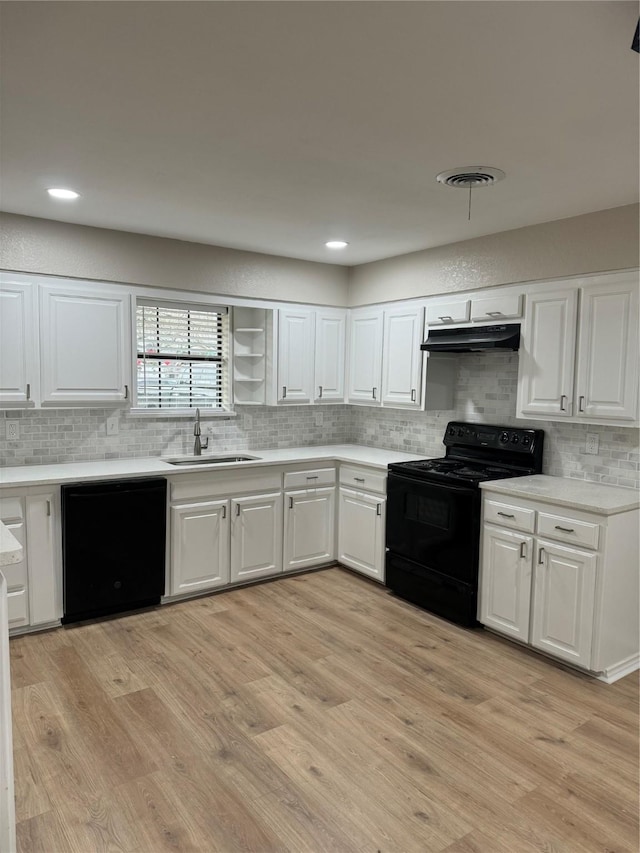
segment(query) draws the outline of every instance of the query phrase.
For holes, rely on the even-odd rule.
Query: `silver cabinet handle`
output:
[[[31,394],[31,387],[30,383],[27,383],[26,388],[26,400],[30,400]]]
[[[365,478],[354,477],[354,480],[357,482],[363,483],[365,482]]]
[[[585,396],[581,395],[579,399],[578,411],[583,414],[585,410],[584,407]]]
[[[323,387],[321,384],[319,387],[319,398],[321,399],[323,395]]]
[[[496,317],[500,317],[504,314],[500,311],[489,311],[491,312],[486,312],[487,316]]]
[[[566,402],[567,397],[568,396],[563,394],[560,398],[560,410],[562,411],[566,411],[565,400]]]
[[[414,402],[416,401],[416,389],[411,389],[411,401]]]
[[[544,562],[544,548],[540,546],[538,556],[538,565],[542,565]]]
[[[236,504],[236,517],[240,515],[240,510],[241,512],[240,506],[239,504]]]
[[[522,559],[526,558],[526,542],[522,541],[520,545],[520,558]]]
[[[129,390],[128,385],[125,384],[124,389],[124,399],[127,400],[129,396]]]
[[[46,514],[49,518],[51,515],[51,502],[52,501],[48,500],[46,502],[47,507],[46,512]]]
[[[497,514],[498,515],[502,517],[513,519],[515,519],[515,515],[511,514],[503,513],[505,512],[498,511]]]
[[[376,392],[377,388],[375,387],[373,387],[372,392],[372,397],[375,401],[376,397]]]
[[[376,506],[376,515],[379,516],[381,515],[381,505],[379,502]]]
[[[559,525],[555,525],[555,529],[564,532],[568,533],[572,533],[576,532],[574,528],[567,528]]]
[[[292,509],[293,507],[293,498],[291,497],[289,497],[289,509]]]
[[[452,316],[448,315],[444,315],[446,316],[438,316],[438,320],[439,319],[443,321],[453,321],[453,320]]]
[[[222,510],[222,518],[225,519],[226,519],[227,514],[226,509],[226,505],[223,505]]]
[[[315,475],[311,476],[306,476],[306,480],[316,480],[318,479],[318,475]]]
[[[283,386],[283,399],[285,399],[287,395],[287,390],[286,386]]]

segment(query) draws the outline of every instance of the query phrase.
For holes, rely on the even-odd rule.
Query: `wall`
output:
[[[543,470],[545,474],[583,479],[606,484],[640,488],[639,430],[631,428],[521,420],[515,417],[518,357],[516,353],[476,353],[458,357],[459,369],[453,410],[433,412],[406,412],[399,410],[351,407],[349,433],[352,442],[432,456],[444,456],[442,440],[447,422],[451,419],[518,427],[542,428],[545,432]],[[597,434],[599,438],[599,455],[589,455],[584,452],[587,432]]]
[[[224,295],[342,306],[347,304],[347,267],[298,260],[158,237],[72,224],[11,214],[0,216],[0,265],[6,270],[206,292]]]
[[[639,263],[639,206],[635,204],[561,220],[530,226],[358,266],[351,269],[349,288],[349,302],[351,306],[481,288],[503,284],[570,276],[595,272],[637,267]]]

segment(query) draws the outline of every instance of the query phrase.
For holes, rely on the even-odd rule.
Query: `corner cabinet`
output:
[[[601,680],[612,682],[640,667],[640,647],[638,611],[638,544],[640,511],[636,509],[607,515],[494,493],[488,487],[483,493],[483,515],[478,620],[488,628],[597,675]]]
[[[638,421],[638,274],[606,274],[582,281],[582,286],[565,282],[566,286],[550,292],[534,293],[527,298],[526,321],[523,328],[519,370],[517,416],[592,423],[631,425]]]
[[[40,314],[41,404],[49,406],[82,405],[109,405],[126,403],[130,398],[132,368],[131,345],[130,296],[120,290],[102,288],[88,282],[85,286],[40,285]]]

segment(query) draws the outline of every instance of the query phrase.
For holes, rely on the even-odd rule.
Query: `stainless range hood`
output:
[[[518,351],[520,342],[520,324],[503,324],[487,326],[458,328],[440,328],[430,329],[427,340],[421,345],[421,350],[434,353],[459,353],[497,350]]]

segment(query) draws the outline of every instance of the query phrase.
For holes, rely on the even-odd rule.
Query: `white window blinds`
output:
[[[151,409],[208,408],[223,409],[224,334],[226,309],[182,306],[173,303],[161,304],[137,303],[137,407]]]

